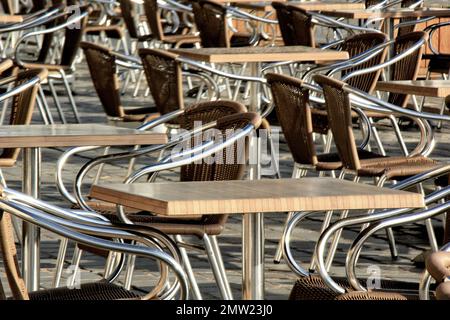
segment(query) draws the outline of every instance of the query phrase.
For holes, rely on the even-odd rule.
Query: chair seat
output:
[[[327,154],[320,154],[317,156],[318,162],[316,165],[316,169],[319,171],[336,170],[342,169],[342,163],[338,153],[329,153]],[[384,158],[386,157],[369,151],[358,149],[358,155],[360,159],[377,159]]]
[[[299,278],[295,283],[290,293],[289,300],[332,300],[337,299],[340,295],[329,288],[319,276],[314,275],[314,276]],[[413,299],[417,296],[417,292],[420,284],[407,282],[390,280],[380,280],[380,291],[372,291],[371,294],[376,292],[376,296],[381,295],[387,291],[393,291],[388,293],[385,297],[397,298],[400,300]],[[351,288],[346,278],[338,277],[333,280],[345,289],[350,290]],[[356,296],[353,294],[347,297],[350,298],[354,298],[350,300],[361,300],[356,298],[361,296]],[[392,296],[391,295],[395,292],[399,292]],[[361,283],[365,283],[364,279]],[[341,297],[342,300],[345,297]]]
[[[103,281],[98,282],[82,284],[80,289],[56,288],[38,291],[29,293],[30,300],[43,301],[64,301],[69,300],[76,301],[109,300],[134,300],[139,299],[140,295],[127,290],[122,287]]]
[[[60,65],[55,64],[35,63],[24,63],[24,68],[29,69],[46,69],[50,72],[57,72],[61,70],[66,71],[66,70],[70,70],[70,66]]]
[[[382,159],[373,158],[371,159],[365,159],[360,161],[361,167],[358,171],[358,176],[367,176],[371,177],[376,176],[380,176],[386,174],[390,179],[404,177],[415,175],[435,168],[440,165],[435,161],[426,157],[421,156],[409,157],[397,156],[399,157],[386,157]]]

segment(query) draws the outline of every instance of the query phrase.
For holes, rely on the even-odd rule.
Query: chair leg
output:
[[[60,72],[62,79],[64,85],[67,92],[68,96],[72,109],[75,119],[76,123],[81,123],[74,97],[73,96],[72,91],[68,82],[64,71],[62,70],[58,71]]]
[[[71,277],[68,282],[68,286],[72,288],[75,284],[76,279],[80,263],[81,257],[83,250],[79,249],[77,245],[76,245],[74,250],[73,257],[72,261],[71,266],[73,269],[73,273]]]
[[[47,100],[43,91],[42,87],[40,86],[38,90],[38,94],[42,103],[44,112],[46,113],[46,116],[50,124],[54,124],[54,122]]]
[[[184,269],[187,275],[191,290],[192,296],[195,300],[202,300],[202,296],[199,289],[198,284],[195,277],[186,249],[180,246],[180,248],[179,246],[181,256],[183,263]],[[175,235],[175,240],[178,242],[182,242],[183,240],[181,236],[179,235]]]
[[[55,105],[56,108],[61,121],[64,124],[68,123],[67,122],[66,120],[61,106],[52,80],[48,79],[48,83]]]
[[[60,285],[61,278],[64,265],[64,261],[66,254],[68,244],[68,240],[67,238],[63,238],[60,240],[60,244],[57,257],[55,268],[55,272],[52,286],[55,288],[59,287]]]
[[[225,300],[230,300],[230,297],[228,297],[227,289],[221,274],[220,269],[218,265],[218,262],[214,253],[214,250],[209,237],[208,235],[204,234],[203,239],[205,247],[205,250],[215,278],[217,284],[222,297]]]
[[[282,243],[281,238],[278,243],[278,244],[275,255],[273,260],[275,264],[279,264],[281,262],[282,254],[283,254],[282,249]],[[307,173],[307,170],[299,168],[295,163],[292,174],[292,179],[297,179],[301,177]],[[295,212],[289,212],[287,215],[282,234],[284,234],[287,224],[292,217]]]
[[[130,290],[131,288],[132,280],[135,268],[136,255],[128,255],[127,261],[126,274],[125,279],[125,283],[124,285],[125,289]]]
[[[229,299],[233,301],[233,297],[230,285],[226,274],[226,270],[224,265],[222,256],[219,245],[218,244],[217,237],[215,236],[211,236],[211,243],[218,262],[219,270],[221,272],[223,281],[227,290]]]
[[[47,125],[50,123],[46,112],[40,97],[38,96],[37,95],[36,100],[38,109],[44,124]]]
[[[98,184],[99,181],[101,177],[102,172],[104,167],[104,163],[101,163],[98,168],[97,173],[94,179],[93,184]],[[110,149],[110,147],[109,146],[105,148],[104,151],[103,155],[107,155]]]

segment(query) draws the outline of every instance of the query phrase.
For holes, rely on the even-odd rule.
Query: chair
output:
[[[201,39],[197,36],[192,34],[177,34],[164,32],[164,26],[161,20],[161,12],[162,10],[159,6],[157,0],[144,0],[143,5],[147,23],[151,32],[153,40],[157,41],[164,45],[168,45],[170,47],[179,47],[182,45],[199,43]]]
[[[84,52],[94,86],[103,108],[110,121],[133,122],[142,122],[151,114],[155,115],[156,109],[151,107],[137,108],[124,108],[121,99],[119,79],[117,71],[116,57],[112,50],[102,46],[88,42],[82,42],[80,46]]]
[[[177,219],[154,216],[148,213],[134,213],[126,216],[127,222],[132,224],[152,226],[170,235],[175,235],[177,241],[182,241],[181,236],[192,235],[204,241],[205,248],[223,299],[232,299],[232,294],[227,281],[216,238],[223,230],[227,219],[226,215],[205,216],[200,219]],[[192,130],[196,121],[204,124],[217,122],[216,128],[220,130],[243,128],[250,123],[255,127],[259,126],[260,119],[257,115],[244,113],[246,108],[237,102],[227,101],[214,101],[200,103],[185,109],[183,113],[177,117],[176,123],[183,129]],[[225,164],[221,165],[194,164],[183,166],[180,173],[180,181],[232,180],[241,178],[245,167],[245,163]],[[92,208],[103,213],[108,218],[113,221],[118,222],[115,206],[107,203],[92,201],[79,203],[80,207]],[[187,255],[184,258],[192,289],[195,297],[200,298],[201,296],[192,273]],[[80,187],[86,172],[92,168],[87,163],[78,175],[78,183]],[[106,163],[113,159],[115,155],[109,155],[99,161]],[[85,201],[79,192],[77,198]],[[238,155],[225,155],[235,157]]]
[[[288,46],[304,46],[315,47],[314,30],[313,31],[314,24],[312,21],[312,16],[305,10],[301,8],[280,2],[272,2],[272,5],[276,12],[282,37],[285,45]]]
[[[73,213],[32,198],[24,194],[2,186],[2,195],[0,201],[0,249],[12,297],[6,297],[4,289],[0,281],[0,299],[51,301],[82,300],[82,301],[124,299],[133,300],[162,299],[172,299],[177,297],[177,286],[180,286],[179,298],[187,299],[188,291],[185,275],[178,261],[178,257],[162,251],[163,247],[168,247],[171,253],[177,253],[176,248],[166,236],[148,229],[139,232],[118,226],[114,227],[103,224],[94,219],[90,219],[91,229],[79,220],[73,218]],[[106,278],[101,281],[81,284],[78,289],[72,288],[60,288],[48,289],[32,292],[28,292],[21,274],[17,258],[17,251],[14,241],[11,223],[11,216],[17,217],[63,237],[104,250],[118,252],[122,254],[136,254],[163,263],[162,268],[167,268],[175,274],[177,281],[168,284],[163,276],[153,291],[141,296],[136,293],[114,284],[112,278]],[[138,246],[129,244],[115,242],[102,238],[113,233],[127,242],[132,240],[140,244]],[[162,247],[151,247],[151,243],[146,237],[153,236],[156,241],[161,240]],[[92,233],[93,227],[98,231]]]
[[[317,263],[319,274],[315,275],[303,276],[297,280],[291,292],[290,298],[296,300],[314,299],[360,300],[397,300],[418,299],[418,283],[381,279],[380,288],[367,292],[365,288],[360,287],[363,279],[354,281],[354,268],[363,243],[373,233],[380,230],[398,225],[400,221],[406,221],[413,222],[439,214],[446,210],[448,203],[444,204],[441,203],[435,207],[416,212],[410,209],[383,210],[367,215],[357,215],[351,218],[340,219],[323,231],[316,246]],[[329,276],[324,257],[326,245],[332,236],[344,228],[351,227],[365,226],[370,224],[368,228],[364,228],[353,243],[347,255],[346,264],[346,272],[349,279],[338,277],[333,279]],[[449,173],[450,166],[445,165],[402,181],[392,187],[398,190],[406,190],[419,184]],[[450,188],[443,190],[434,191],[425,197],[424,201],[427,206],[433,206],[450,194]],[[300,275],[298,265],[293,261],[289,251],[288,256],[290,260],[288,264],[295,273]],[[294,226],[305,217],[298,215],[289,224]],[[290,245],[287,241],[283,246],[290,251]],[[430,289],[423,286],[424,290]],[[292,228],[287,232],[292,232]]]
[[[232,47],[240,47],[249,46],[257,44],[257,39],[254,35],[243,33],[231,33],[228,26],[227,15],[227,8],[220,4],[212,1],[204,0],[197,0],[192,2],[192,11],[193,9],[195,23],[199,32],[202,47],[206,48],[215,47],[227,48]]]
[[[90,10],[90,6],[84,6],[80,7],[80,14],[71,16],[71,12],[66,12],[64,16],[67,20],[57,17],[50,21],[57,25],[41,31],[30,32],[21,37],[15,48],[15,54],[14,52],[15,62],[21,67],[30,69],[37,68],[45,68],[49,71],[48,80],[48,84],[55,99],[55,103],[62,121],[64,124],[66,121],[53,86],[54,81],[60,82],[64,85],[76,122],[80,122],[79,116],[75,101],[68,80],[68,76],[73,74],[73,66],[75,59],[84,31]],[[20,57],[19,53],[19,49],[26,39],[32,36],[40,35],[41,34],[48,37],[44,40],[45,45],[40,52],[38,59],[34,62],[23,61]],[[64,41],[60,49],[61,54],[57,62],[46,62],[43,60],[48,59],[48,52],[53,37],[53,33],[64,28]],[[72,28],[72,26],[78,22],[80,27]],[[61,22],[61,19],[66,21]]]

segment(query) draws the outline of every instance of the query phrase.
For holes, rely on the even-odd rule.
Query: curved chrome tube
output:
[[[95,237],[75,231],[70,228],[48,220],[48,216],[41,212],[12,203],[4,199],[0,199],[0,209],[19,217],[23,220],[55,233],[64,237],[86,245],[95,247],[110,251],[114,251],[129,254],[151,258],[162,262],[174,272],[178,280],[176,286],[180,288],[180,295],[182,299],[186,299],[188,295],[188,287],[186,277],[181,265],[173,258],[169,255],[159,250],[110,241],[100,238]],[[174,290],[175,285],[169,289],[172,295],[177,294]],[[83,228],[79,224],[78,227]]]
[[[385,228],[397,226],[402,224],[415,222],[431,218],[449,209],[450,209],[450,201],[443,204],[439,204],[429,209],[416,213],[409,214],[404,216],[394,217],[374,223],[360,233],[354,241],[347,255],[346,264],[346,272],[351,286],[357,290],[366,291],[366,290],[359,282],[356,278],[355,267],[359,254],[364,243],[370,236],[376,232]],[[448,195],[450,187],[447,187],[441,190],[443,194]]]

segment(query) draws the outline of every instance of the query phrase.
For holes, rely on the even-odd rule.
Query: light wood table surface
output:
[[[56,125],[22,125],[0,126],[0,148],[18,147],[23,148],[23,192],[35,198],[39,198],[41,147],[101,146],[142,145],[163,144],[167,142],[167,136],[161,133],[143,132],[132,129],[98,124],[58,124]],[[40,249],[40,233],[38,228],[31,224],[23,223],[22,273],[26,284],[30,291],[35,291],[39,289]]]
[[[335,1],[328,2],[320,1],[312,1],[304,2],[292,1],[294,2],[289,1],[287,4],[299,7],[303,9],[308,11],[339,10],[360,10],[365,9],[365,4],[361,2],[357,2],[355,3],[351,2]],[[274,10],[270,2],[261,2],[253,1],[241,0],[232,2],[231,1],[231,5],[245,9],[268,12]]]
[[[0,24],[13,23],[19,23],[23,21],[24,16],[20,15],[14,15],[4,14],[0,14]]]
[[[381,188],[347,181],[329,178],[302,178],[300,179],[278,179],[207,182],[149,183],[94,185],[90,193],[91,197],[125,206],[173,217],[209,214],[244,214],[244,217],[251,216],[261,217],[262,212],[317,211],[356,209],[393,208],[418,208],[424,206],[423,198],[420,194]],[[243,225],[242,247],[243,275],[243,299],[264,299],[264,223]]]
[[[299,61],[328,61],[345,60],[349,58],[348,53],[344,51],[326,50],[304,46],[280,46],[276,47],[263,47],[221,48],[178,49],[171,49],[172,52],[191,59],[212,63],[236,63],[253,62],[257,63],[264,62]]]
[[[326,10],[321,12],[327,16],[340,17],[350,19],[371,19],[382,18],[397,19],[402,18],[425,17],[429,17],[433,16],[440,17],[450,17],[450,9],[444,8],[436,8],[419,8],[415,9],[405,8],[390,8],[382,10],[373,10],[369,9],[355,10]]]
[[[158,144],[163,144],[167,142],[167,136],[163,133],[146,132],[127,128],[97,124],[57,124],[53,125],[26,125],[0,126],[0,148],[19,147],[59,147],[82,146],[108,146]]]
[[[382,81],[378,82],[376,86],[376,90],[414,95],[444,98],[450,94],[450,80],[418,80],[416,81]]]

